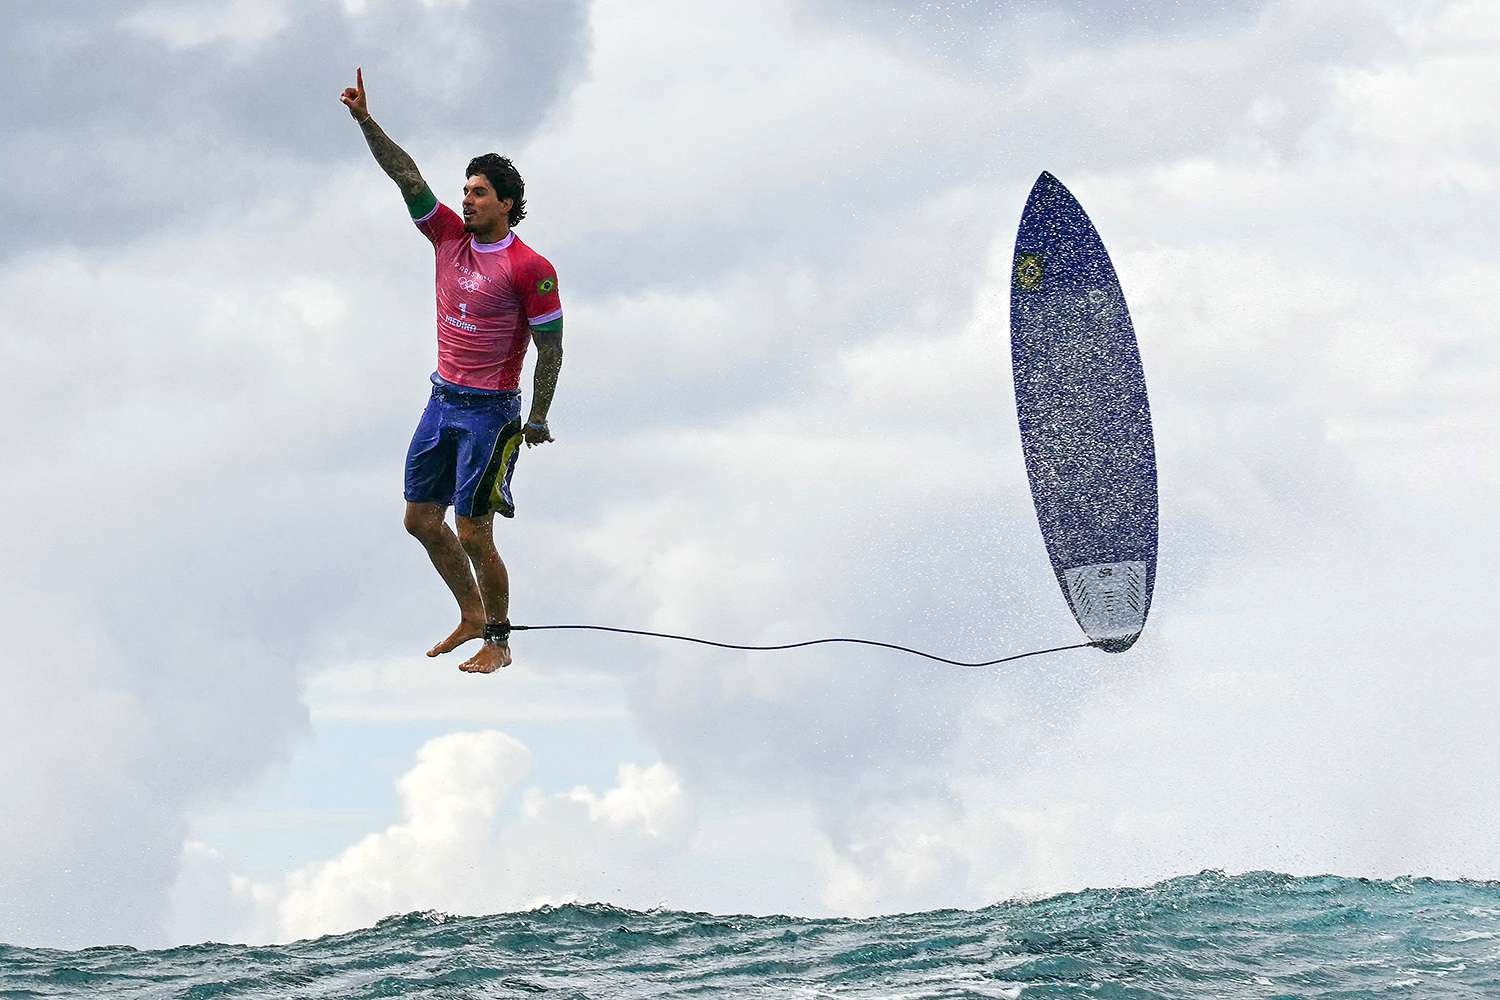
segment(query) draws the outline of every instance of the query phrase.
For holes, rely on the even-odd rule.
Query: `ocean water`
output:
[[[1148,887],[1082,891],[1029,902],[858,919],[816,919],[629,910],[594,903],[475,918],[420,912],[389,918],[366,930],[275,946],[205,944],[154,951],[111,946],[70,951],[0,946],[0,997],[179,998],[801,997],[920,998],[1500,997],[1500,884],[1405,878],[1390,881],[1207,872]]]

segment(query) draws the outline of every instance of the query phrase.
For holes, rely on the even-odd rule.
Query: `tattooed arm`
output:
[[[430,191],[417,166],[410,156],[389,138],[369,114],[362,77],[362,68],[356,68],[356,86],[344,89],[340,99],[349,108],[351,115],[360,126],[376,161],[400,189],[409,206]]]

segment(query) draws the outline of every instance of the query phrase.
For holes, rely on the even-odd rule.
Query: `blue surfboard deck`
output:
[[[1106,651],[1122,652],[1135,642],[1145,625],[1155,581],[1158,533],[1157,475],[1152,428],[1141,359],[1124,296],[1104,244],[1080,204],[1056,178],[1044,171],[1030,191],[1017,232],[1011,284],[1011,347],[1017,412],[1026,467],[1041,534],[1063,594],[1083,630]]]

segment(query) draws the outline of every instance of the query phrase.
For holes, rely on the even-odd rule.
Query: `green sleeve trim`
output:
[[[431,213],[437,204],[437,199],[429,187],[424,185],[421,192],[405,200],[412,219],[417,220]]]
[[[539,332],[546,333],[561,333],[563,329],[563,318],[560,317],[548,322],[530,326],[533,333]]]

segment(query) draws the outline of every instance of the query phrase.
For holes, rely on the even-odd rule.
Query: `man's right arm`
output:
[[[436,204],[436,200],[412,158],[393,141],[373,119],[368,112],[366,96],[362,79],[362,68],[356,68],[356,87],[345,89],[340,100],[349,108],[351,115],[360,126],[375,160],[399,188],[414,218],[427,214]]]
[[[435,198],[411,157],[386,135],[372,117],[367,117],[359,124],[376,161],[392,180],[396,183],[409,207],[415,209],[418,202],[426,201],[429,210],[435,202]]]

